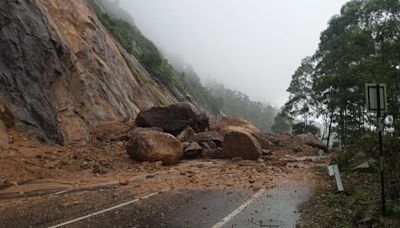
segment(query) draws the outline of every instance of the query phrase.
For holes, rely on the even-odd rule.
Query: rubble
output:
[[[226,156],[222,148],[218,147],[220,148],[214,149],[204,149],[202,152],[202,157],[208,159],[222,159],[226,158]]]
[[[181,132],[177,135],[177,139],[181,141],[181,142],[190,141],[193,136],[195,132],[194,131],[191,127],[188,127],[186,128]]]
[[[184,154],[186,158],[195,158],[201,155],[202,151],[202,147],[196,142],[193,142],[185,149]]]
[[[209,129],[208,118],[203,118],[205,121],[199,121],[202,117],[195,110],[193,106],[187,103],[178,103],[173,105],[155,107],[140,112],[135,122],[137,126],[149,129],[154,128],[159,131],[164,131],[176,135],[176,140],[181,142],[180,146],[183,150],[184,158],[191,159],[201,157],[209,159],[218,159],[239,157],[250,160],[257,160],[263,156],[272,156],[272,151],[279,149],[286,149],[298,153],[303,153],[311,155],[317,154],[319,149],[326,150],[326,146],[314,136],[310,134],[304,134],[295,136],[288,134],[273,134],[263,135],[261,131],[250,122],[241,118],[229,117],[223,117],[220,122],[214,119],[212,121],[212,130]],[[156,159],[151,159],[143,155],[138,160],[154,161]],[[132,139],[132,133],[128,134]],[[130,157],[135,159],[135,155]]]

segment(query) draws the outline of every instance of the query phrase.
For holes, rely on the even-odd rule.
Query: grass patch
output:
[[[310,200],[301,206],[302,215],[302,219],[298,227],[389,227],[400,227],[400,202],[388,202],[388,206],[391,210],[388,210],[389,215],[384,218],[381,215],[380,188],[379,175],[372,173],[342,172],[342,178],[346,193],[337,193],[335,181],[333,177],[329,177],[325,169],[321,169],[317,171],[322,177],[322,181],[315,191]]]

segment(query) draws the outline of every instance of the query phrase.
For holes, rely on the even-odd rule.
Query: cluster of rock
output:
[[[189,159],[203,157],[203,158],[218,159],[239,157],[246,160],[255,160],[259,159],[263,152],[270,150],[275,144],[270,141],[267,136],[264,136],[260,130],[248,121],[239,118],[227,117],[223,117],[220,122],[211,127],[207,116],[203,114],[198,114],[194,106],[189,103],[179,103],[171,105],[156,107],[146,110],[140,112],[135,121],[135,128],[129,134],[129,139],[126,145],[127,152],[132,159],[140,161],[148,161],[153,162],[162,161],[164,165],[171,165],[183,158]],[[302,143],[315,143],[321,146],[317,140],[311,142],[308,137],[305,137]]]
[[[303,152],[307,154],[315,154],[319,152],[319,150],[328,151],[328,148],[326,144],[310,133],[306,134],[293,135],[288,133],[283,133],[281,134],[270,134],[266,135],[267,139],[274,144],[273,150],[278,150],[283,149],[289,152],[295,152],[293,153]]]

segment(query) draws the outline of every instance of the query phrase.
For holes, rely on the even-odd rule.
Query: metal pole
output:
[[[378,84],[376,85],[377,95],[377,111],[378,127],[379,143],[380,163],[381,186],[381,190],[382,210],[382,216],[385,216],[386,212],[385,197],[384,176],[384,163],[383,148],[382,135],[383,127],[381,119],[381,106],[380,89],[380,85]]]

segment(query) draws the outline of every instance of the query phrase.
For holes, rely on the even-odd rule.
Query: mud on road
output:
[[[119,142],[104,143],[88,146],[65,147],[44,145],[16,136],[7,154],[1,154],[0,165],[0,226],[11,227],[45,227],[74,219],[131,201],[152,193],[161,193],[143,200],[138,200],[131,204],[69,225],[73,227],[91,227],[95,226],[112,227],[187,227],[210,227],[219,223],[258,192],[265,190],[259,197],[225,223],[220,227],[254,227],[270,225],[294,224],[297,217],[295,205],[304,200],[318,177],[311,171],[311,167],[326,164],[329,158],[318,160],[316,154],[297,152],[283,148],[274,150],[257,161],[251,161],[238,159],[228,160],[210,160],[206,159],[184,160],[173,166],[163,166],[159,163],[139,162],[132,161],[126,153],[123,144]]]
[[[301,179],[301,175],[292,175],[279,180],[274,185],[266,186],[256,191],[250,188],[222,187],[209,187],[203,188],[195,187],[162,189],[154,192],[140,190],[132,186],[123,186],[106,189],[61,194],[8,200],[2,200],[1,215],[0,222],[8,227],[50,227],[54,225],[62,225],[59,227],[216,227],[294,227],[299,216],[297,209],[298,204],[306,200],[311,189],[307,184],[312,183],[312,179]]]

